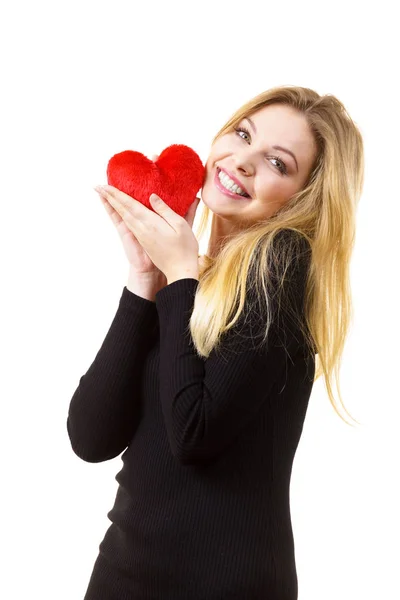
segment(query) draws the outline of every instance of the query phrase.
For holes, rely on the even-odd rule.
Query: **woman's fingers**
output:
[[[122,219],[118,213],[111,205],[106,198],[104,198],[101,194],[100,197],[102,203],[105,208],[106,211],[115,225],[118,226],[122,220]]]
[[[193,225],[195,218],[197,208],[200,201],[200,198],[196,197],[196,198],[195,202],[191,205],[184,218],[190,226],[191,227],[193,227]]]

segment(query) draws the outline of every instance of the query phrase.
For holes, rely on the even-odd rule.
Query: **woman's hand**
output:
[[[135,272],[139,276],[143,275],[148,276],[153,276],[159,279],[164,279],[164,286],[168,283],[164,275],[160,270],[153,262],[139,242],[132,231],[128,228],[125,222],[120,215],[110,203],[104,194],[99,194],[101,200],[118,233],[123,245],[124,250],[130,266],[130,272],[132,276]],[[192,229],[195,216],[195,211],[191,206],[184,218]],[[150,159],[154,162],[158,159],[158,155],[152,155]],[[197,198],[198,202],[201,199]]]
[[[106,185],[95,188],[113,208],[144,250],[152,263],[166,276],[168,283],[179,278],[188,277],[198,278],[198,260],[199,244],[191,229],[194,220],[199,198],[193,202],[185,218],[177,214],[161,199],[152,194],[150,198],[150,203],[155,213],[136,200],[112,186]]]

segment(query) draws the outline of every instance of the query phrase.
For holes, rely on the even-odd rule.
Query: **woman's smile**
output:
[[[220,180],[219,175],[220,170],[217,166],[217,168],[215,172],[214,182],[219,191],[225,195],[226,195],[237,200],[238,200],[248,201],[252,199],[250,197],[246,197],[244,196],[231,191],[225,187],[224,186]]]

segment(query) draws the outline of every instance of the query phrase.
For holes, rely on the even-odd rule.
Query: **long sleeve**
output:
[[[143,365],[154,327],[158,320],[155,303],[142,298],[131,292],[124,286],[117,311],[100,349],[88,370],[80,379],[78,386],[70,402],[67,423],[67,429],[73,451],[83,460],[94,463],[108,460],[117,456],[125,449],[135,432],[140,416],[140,384]]]
[[[266,345],[254,347],[254,339],[265,331],[266,317],[253,310],[249,318],[239,331],[237,324],[226,333],[218,353],[213,350],[207,360],[198,356],[190,338],[189,322],[194,303],[194,297],[199,282],[194,279],[182,279],[174,282],[157,293],[156,300],[160,326],[160,395],[167,434],[172,454],[182,464],[187,465],[213,461],[233,442],[235,438],[257,415],[263,404],[272,396],[274,385],[287,367],[287,363],[303,341],[300,332],[289,318],[278,312],[269,330]],[[307,247],[292,264],[286,279],[287,295],[295,311],[300,314],[303,309],[305,285],[310,256]],[[247,294],[246,303],[250,301],[250,294]]]

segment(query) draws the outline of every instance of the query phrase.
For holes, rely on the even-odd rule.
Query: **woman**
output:
[[[166,276],[159,268],[162,252],[154,263],[132,235],[116,200],[106,193],[101,196],[120,233],[130,264],[130,275],[113,322],[89,370],[81,378],[70,404],[67,426],[73,450],[86,462],[102,462],[122,454],[123,467],[116,477],[119,485],[113,509],[108,514],[111,524],[102,541],[84,600],[189,600],[296,600],[298,588],[289,500],[290,475],[314,380],[324,373],[331,402],[337,411],[329,379],[338,366],[351,316],[349,266],[355,234],[355,214],[363,183],[363,146],[361,134],[339,100],[330,95],[321,96],[309,89],[289,86],[267,90],[238,110],[214,138],[202,188],[203,212],[199,236],[213,214],[208,249],[197,271]],[[185,217],[191,234],[194,211]]]

